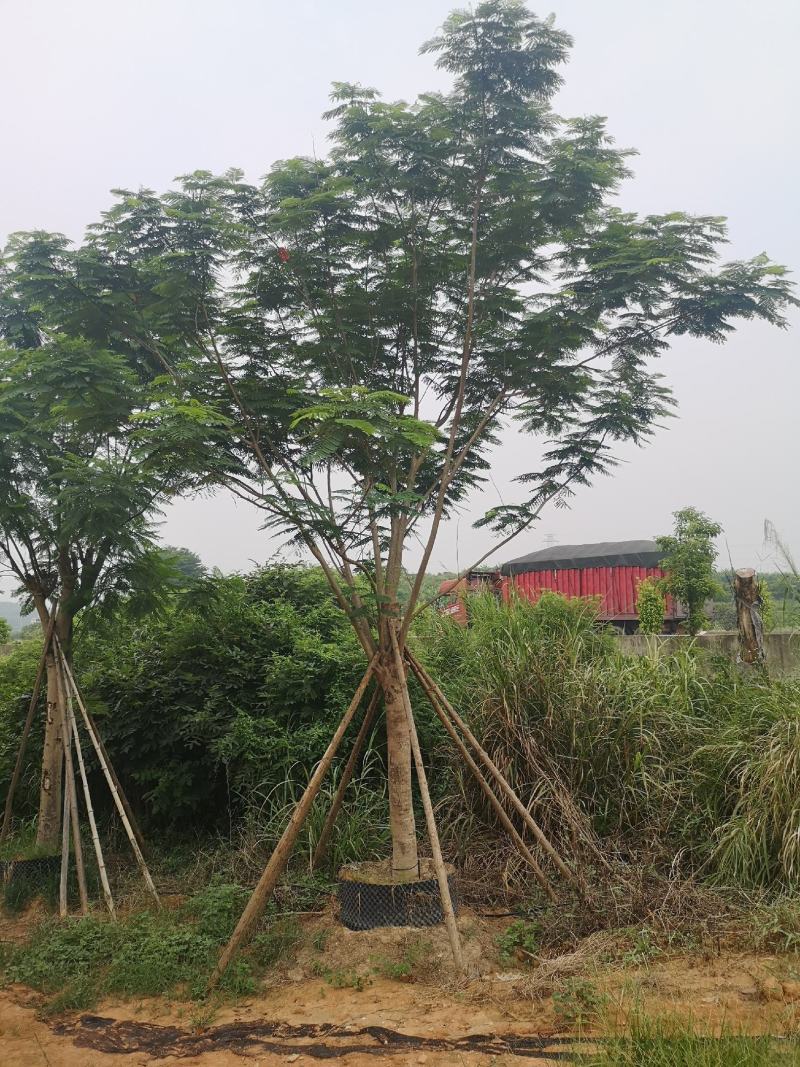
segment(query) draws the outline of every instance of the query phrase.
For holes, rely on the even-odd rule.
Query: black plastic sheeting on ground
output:
[[[84,1015],[75,1022],[55,1025],[54,1032],[71,1038],[78,1047],[113,1054],[146,1053],[158,1058],[170,1056],[182,1058],[227,1050],[244,1057],[259,1052],[281,1055],[298,1054],[316,1059],[336,1059],[354,1053],[379,1056],[392,1055],[410,1051],[433,1052],[479,1053],[495,1056],[508,1055],[534,1057],[556,1061],[573,1059],[566,1046],[574,1045],[574,1038],[512,1034],[477,1034],[454,1038],[426,1037],[403,1033],[379,1026],[356,1028],[332,1025],[291,1025],[279,1022],[241,1022],[212,1027],[198,1033],[170,1026]]]

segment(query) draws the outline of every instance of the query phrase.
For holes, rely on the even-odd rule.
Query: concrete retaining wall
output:
[[[738,635],[736,631],[714,631],[692,638],[688,636],[660,636],[653,639],[640,634],[619,636],[620,649],[627,655],[646,655],[652,646],[648,643],[654,639],[658,644],[660,656],[695,644],[715,654],[726,656],[735,662],[738,654]],[[773,631],[765,636],[766,661],[770,672],[777,675],[800,672],[800,631]]]

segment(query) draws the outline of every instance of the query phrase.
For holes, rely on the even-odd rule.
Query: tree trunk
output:
[[[412,794],[411,748],[405,703],[406,677],[398,671],[393,651],[390,647],[381,657],[380,680],[384,695],[388,756],[388,778],[390,813],[390,826],[392,838],[392,873],[396,882],[412,881],[419,876],[416,831]]]
[[[55,660],[51,650],[47,657],[47,690],[46,717],[40,783],[40,794],[36,844],[57,852],[60,844],[62,789],[63,747],[62,727],[63,717],[59,699]]]
[[[54,649],[51,644],[46,661],[47,687],[46,718],[40,784],[40,794],[36,845],[59,852],[61,838],[62,808],[62,778],[64,754],[62,725],[65,720],[65,709],[60,706],[57,667]],[[65,637],[71,649],[72,628],[70,619],[60,616],[56,620],[55,631],[63,642]],[[35,604],[46,641],[49,629],[50,617],[46,602],[37,598]]]
[[[739,657],[741,662],[749,665],[762,663],[765,657],[763,643],[763,628],[760,610],[761,600],[754,570],[748,568],[735,571],[734,588],[739,636]]]

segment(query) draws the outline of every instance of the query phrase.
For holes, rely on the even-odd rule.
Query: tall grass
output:
[[[230,838],[220,839],[217,847],[201,854],[199,875],[221,877],[231,881],[250,884],[256,881],[285,829],[310,777],[309,767],[298,765],[289,771],[281,782],[264,792],[254,790],[243,800],[244,814],[234,827]],[[330,841],[323,872],[333,873],[348,862],[382,858],[389,846],[388,794],[381,756],[374,737],[367,742],[360,770],[351,780]],[[290,861],[290,874],[303,879],[310,871],[310,864],[339,784],[346,756],[335,765],[325,781],[303,825]]]
[[[598,1051],[578,1054],[578,1063],[586,1067],[684,1067],[779,1067],[797,1063],[799,1050],[796,1042],[779,1040],[769,1037],[745,1037],[726,1033],[718,1038],[697,1034],[689,1026],[635,1016],[630,1020],[627,1034],[602,1043]]]
[[[662,657],[625,657],[613,635],[598,624],[593,604],[546,593],[535,605],[518,599],[504,604],[491,597],[475,597],[470,603],[470,626],[464,629],[432,613],[420,623],[415,635],[418,651],[455,704],[466,713],[492,755],[554,839],[573,845],[577,836],[602,841],[607,849],[648,856],[667,866],[678,865],[688,873],[700,869],[719,879],[749,886],[795,885],[800,871],[800,680],[771,681],[762,674],[746,676],[695,648]],[[456,768],[453,805],[466,803],[473,819],[492,822],[481,797]]]

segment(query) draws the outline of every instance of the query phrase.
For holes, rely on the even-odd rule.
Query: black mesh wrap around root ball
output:
[[[444,921],[439,885],[435,877],[402,884],[377,884],[341,878],[338,883],[341,922],[347,928],[353,930],[365,930],[385,926],[404,926],[425,927],[437,925]],[[458,910],[454,879],[452,875],[447,880],[454,908]]]

